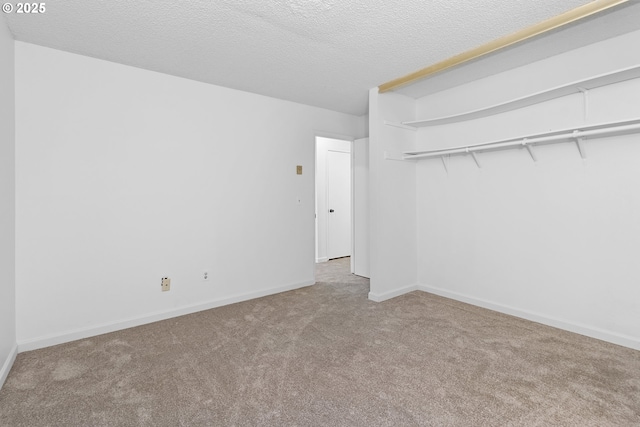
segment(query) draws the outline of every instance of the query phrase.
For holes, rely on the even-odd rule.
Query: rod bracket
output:
[[[469,150],[469,147],[467,147],[467,154],[471,154],[471,157],[473,157],[473,161],[476,162],[476,167],[477,165],[479,169],[480,168],[482,167],[480,164],[480,160],[478,160],[478,156],[474,152]]]
[[[529,142],[527,138],[525,138],[524,140],[523,138],[522,144],[527,150],[529,154],[534,162],[537,162],[537,158],[533,149],[533,147]]]
[[[468,152],[472,155],[473,159],[475,162],[478,168],[481,168],[481,165],[477,156],[475,152],[471,151],[467,148],[467,152]]]
[[[444,168],[446,173],[448,174],[449,173],[448,168],[448,162],[449,156],[447,155],[443,155],[440,157]]]
[[[580,131],[576,130],[573,133],[575,142],[581,157],[584,161],[586,158],[586,153],[584,141],[584,138],[582,137],[577,136],[579,132]]]

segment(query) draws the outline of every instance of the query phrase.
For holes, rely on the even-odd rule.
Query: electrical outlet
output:
[[[163,277],[161,280],[161,289],[164,293],[165,292],[170,290],[171,279],[167,277]]]
[[[208,281],[209,279],[209,275],[208,271],[204,271],[202,275],[202,280],[204,281]]]

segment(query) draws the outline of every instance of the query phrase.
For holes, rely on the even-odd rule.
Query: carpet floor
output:
[[[317,285],[30,352],[20,353],[0,394],[0,426],[505,426],[640,426],[640,352],[422,292],[414,292],[378,304],[367,300],[368,280],[349,274],[347,258],[318,265]]]

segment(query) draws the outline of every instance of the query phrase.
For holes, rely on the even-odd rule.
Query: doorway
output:
[[[315,179],[316,191],[316,262],[325,262],[332,259],[352,256],[352,179],[351,141],[331,138],[316,137],[316,175]]]

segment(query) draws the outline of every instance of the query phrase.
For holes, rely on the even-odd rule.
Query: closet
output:
[[[640,348],[640,273],[637,266],[640,255],[640,49],[639,30],[421,96],[412,94],[411,85],[400,91],[370,91],[370,140],[371,194],[371,299],[380,301],[414,290],[422,290],[634,348]]]

